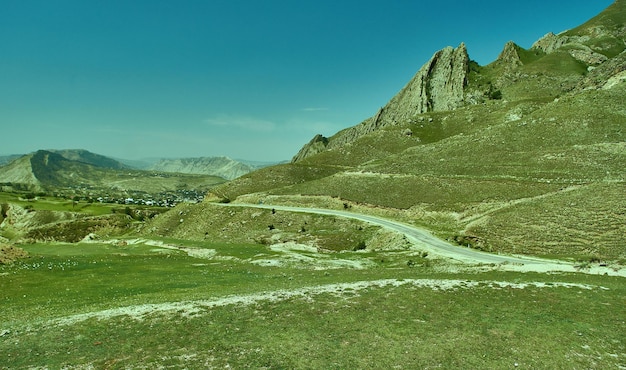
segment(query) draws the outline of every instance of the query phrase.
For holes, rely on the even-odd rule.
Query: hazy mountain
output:
[[[400,217],[429,228],[442,237],[486,250],[544,255],[626,257],[623,241],[626,230],[626,203],[624,199],[626,156],[626,1],[618,0],[599,15],[579,27],[557,34],[549,32],[527,50],[512,42],[505,44],[497,60],[483,67],[470,59],[471,52],[462,44],[456,48],[448,47],[435,54],[399,92],[365,121],[329,137],[318,135],[302,148],[290,164],[277,165],[253,172],[215,189],[214,198],[231,200],[251,194],[285,197],[286,201],[303,196],[332,199],[386,209]]]
[[[74,161],[90,164],[97,167],[115,169],[119,169],[130,168],[119,161],[118,161],[109,157],[93,153],[83,149],[67,149],[63,150],[48,150],[52,152],[59,154],[65,158]]]
[[[208,175],[176,174],[165,174],[153,171],[145,171],[129,169],[123,165],[120,169],[118,162],[105,157],[84,151],[52,151],[41,150],[23,156],[0,168],[0,183],[9,184],[14,187],[36,191],[72,188],[77,189],[109,190],[117,192],[134,191],[152,193],[179,190],[205,190],[214,185],[226,181],[219,177]],[[64,153],[79,160],[69,159],[59,153]],[[84,161],[91,161],[100,165],[89,164]]]
[[[0,166],[1,166],[5,165],[18,158],[22,156],[23,155],[8,155],[4,156],[0,156]]]
[[[198,158],[162,159],[148,167],[148,169],[157,171],[196,174],[201,174],[217,176],[230,180],[234,179],[253,171],[256,167],[233,160],[227,157],[200,157]]]

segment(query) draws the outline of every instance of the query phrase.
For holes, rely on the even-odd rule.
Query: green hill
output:
[[[292,163],[262,169],[212,190],[213,198],[232,201],[302,202],[333,197],[352,204],[387,209],[398,217],[429,228],[444,238],[493,252],[626,259],[623,237],[626,233],[626,201],[624,197],[626,158],[626,60],[625,1],[617,1],[602,13],[579,27],[557,35],[549,33],[527,50],[512,43],[507,44],[499,58],[489,65],[481,66],[463,56],[464,44],[456,49],[449,48],[435,55],[397,95],[371,118],[328,138],[319,135],[303,148]],[[456,82],[462,91],[440,82]]]

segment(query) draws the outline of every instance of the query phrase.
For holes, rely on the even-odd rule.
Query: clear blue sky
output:
[[[494,60],[509,39],[526,48],[549,31],[556,33],[583,23],[611,4],[612,0],[525,1],[315,0],[193,0],[171,1],[149,0],[0,0],[0,155],[26,153],[40,149],[80,148],[119,158],[226,156],[250,160],[271,161],[288,160],[317,132],[329,136],[368,117],[389,100],[437,50],[465,42],[471,58],[484,65]]]

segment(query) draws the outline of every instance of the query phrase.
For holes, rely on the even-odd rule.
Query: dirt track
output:
[[[432,254],[470,264],[495,264],[499,269],[526,272],[583,272],[593,274],[603,274],[626,277],[626,268],[615,269],[608,267],[599,266],[583,269],[577,268],[575,264],[567,261],[551,260],[530,257],[492,254],[453,245],[434,236],[425,230],[399,222],[375,216],[337,210],[286,206],[277,206],[262,204],[246,204],[230,203],[223,206],[240,207],[249,207],[280,210],[290,212],[298,212],[319,214],[350,218],[359,220],[387,228],[403,234],[421,248],[427,250]]]

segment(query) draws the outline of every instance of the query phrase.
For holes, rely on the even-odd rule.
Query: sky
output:
[[[365,120],[387,103],[437,50],[465,42],[470,58],[483,65],[493,62],[509,39],[526,49],[547,32],[560,32],[583,23],[610,5],[614,0],[523,1],[481,0],[448,1],[394,0],[170,0],[0,0],[0,155],[23,154],[42,149],[85,149],[99,154],[126,159],[219,156],[266,162],[287,161],[317,133],[327,136]]]

